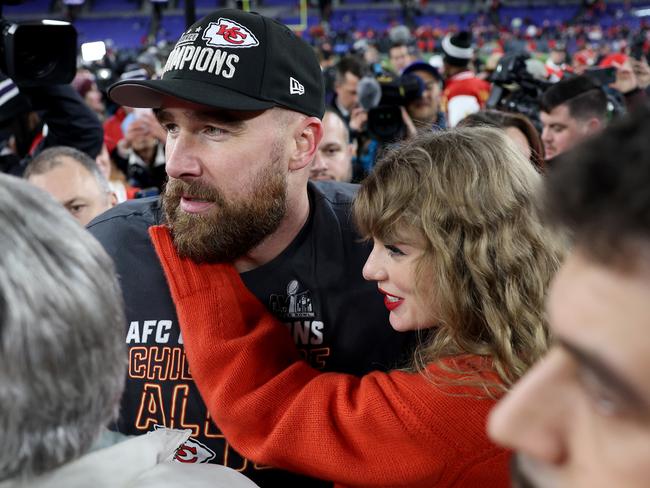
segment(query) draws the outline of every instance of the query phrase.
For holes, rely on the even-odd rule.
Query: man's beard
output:
[[[287,181],[280,164],[280,157],[277,150],[271,150],[271,163],[258,173],[248,187],[248,196],[228,202],[217,188],[203,183],[197,180],[189,183],[176,179],[169,179],[163,194],[163,208],[177,249],[180,256],[189,258],[197,262],[220,262],[231,261],[244,255],[259,244],[263,239],[277,230],[285,215],[287,206]],[[192,214],[180,210],[181,195],[187,195],[196,199],[215,203],[213,207],[204,213]]]

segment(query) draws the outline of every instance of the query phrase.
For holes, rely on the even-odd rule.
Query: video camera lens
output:
[[[0,42],[0,69],[19,86],[36,86],[71,83],[76,71],[77,35],[75,28],[67,22],[46,20],[16,24],[1,19],[0,23],[2,35]]]

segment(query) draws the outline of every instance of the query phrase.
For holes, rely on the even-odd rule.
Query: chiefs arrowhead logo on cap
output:
[[[208,46],[218,47],[239,48],[247,48],[260,45],[257,38],[245,27],[238,23],[226,18],[219,18],[218,22],[211,22],[203,32],[203,38]]]

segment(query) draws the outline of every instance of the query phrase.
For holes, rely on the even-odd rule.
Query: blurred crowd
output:
[[[646,99],[650,82],[650,31],[645,20],[630,28],[628,22],[606,22],[602,19],[629,18],[626,9],[610,10],[601,2],[582,9],[571,22],[534,21],[529,18],[507,18],[499,15],[499,2],[490,2],[465,31],[453,24],[444,27],[418,21],[404,26],[395,18],[387,18],[385,30],[333,29],[326,19],[300,34],[311,43],[319,58],[326,85],[326,135],[313,167],[313,178],[358,182],[370,172],[384,149],[423,130],[474,124],[506,127],[538,168],[585,135]],[[164,134],[150,109],[132,109],[116,105],[107,98],[106,89],[114,82],[127,79],[141,80],[159,78],[172,45],[163,41],[140,48],[116,49],[107,41],[107,53],[100,61],[81,62],[72,86],[86,105],[74,119],[89,127],[86,117],[91,113],[101,122],[102,141],[91,150],[77,143],[76,147],[95,159],[118,201],[155,194],[161,190],[165,180]],[[4,104],[0,118],[13,121],[17,113],[23,122],[6,129],[3,154],[11,154],[17,161],[3,163],[6,171],[22,173],[30,157],[49,144],[42,144],[47,130],[56,132],[56,121],[43,120],[43,109],[29,101],[34,95],[28,91]],[[556,108],[590,88],[596,104],[573,103],[567,114]],[[545,92],[561,81],[554,98],[543,102]],[[600,122],[582,123],[591,116]],[[354,26],[355,18],[348,18],[349,26]],[[568,82],[578,76],[583,82]]]

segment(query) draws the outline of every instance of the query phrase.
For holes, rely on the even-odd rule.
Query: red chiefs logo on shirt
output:
[[[245,27],[238,23],[226,18],[221,18],[216,22],[211,22],[204,31],[203,35],[203,39],[207,41],[205,45],[216,47],[246,48],[258,46],[259,42],[252,32]]]

